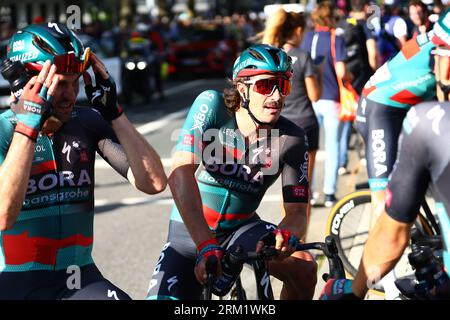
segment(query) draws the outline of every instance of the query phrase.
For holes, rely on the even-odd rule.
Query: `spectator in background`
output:
[[[312,12],[311,16],[314,26],[314,31],[306,32],[300,49],[309,52],[313,61],[316,65],[323,63],[322,92],[318,101],[313,106],[319,125],[324,125],[325,141],[325,151],[326,155],[323,191],[325,195],[325,207],[331,207],[336,200],[335,196],[338,168],[339,137],[340,123],[338,116],[338,109],[340,98],[337,77],[343,79],[346,73],[345,68],[345,44],[343,38],[335,34],[334,29],[335,25],[334,10],[332,3],[328,1],[324,1],[317,5],[316,9]],[[313,204],[317,201],[319,194],[314,191],[312,200]],[[333,57],[332,51],[335,52],[335,60]],[[332,41],[335,44],[332,50]],[[313,186],[315,185],[313,178]]]
[[[319,126],[311,101],[316,102],[320,96],[320,88],[316,75],[317,71],[308,52],[300,50],[299,46],[303,37],[306,22],[303,13],[287,12],[282,8],[271,16],[266,25],[262,42],[268,44],[282,48],[292,57],[293,65],[293,74],[291,94],[287,97],[282,111],[282,115],[293,122],[304,130],[308,140],[308,153],[309,159],[308,178],[311,182],[314,165],[316,152],[319,146]],[[308,207],[308,216],[309,218],[310,207]]]
[[[379,65],[381,65],[388,60],[396,55],[401,49],[403,45],[408,39],[408,26],[405,20],[400,17],[401,8],[400,5],[400,0],[384,0],[383,15],[381,21],[381,28],[378,35],[378,41],[377,41],[379,56]]]
[[[414,25],[412,37],[414,38],[421,34],[428,32],[432,29],[432,24],[428,18],[429,14],[428,9],[426,4],[420,0],[411,0],[408,7],[409,11],[409,16]]]
[[[365,84],[377,68],[377,56],[375,34],[368,28],[366,12],[368,6],[366,0],[351,0],[351,8],[347,18],[339,22],[336,30],[336,34],[342,36],[345,42],[346,54],[345,62],[347,71],[352,79],[351,84],[358,94],[360,95]],[[339,166],[338,175],[347,174],[348,154],[348,144],[351,133],[352,121],[342,122],[340,135],[341,139],[339,147]]]

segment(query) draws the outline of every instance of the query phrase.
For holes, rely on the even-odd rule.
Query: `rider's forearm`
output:
[[[299,240],[304,240],[306,236],[307,226],[307,210],[306,212],[307,204],[291,203],[285,203],[284,206],[286,215],[279,224],[278,226],[283,229],[287,229],[293,233]]]
[[[354,280],[352,288],[354,293],[360,297],[364,297],[368,290],[368,284],[373,284],[377,282],[394,268],[409,242],[410,236],[410,225],[398,222],[389,217],[384,211],[371,231],[365,246],[361,264],[357,275]]]
[[[203,214],[202,202],[199,189],[194,175],[195,169],[191,166],[182,167],[177,168],[170,174],[168,182],[175,202],[185,225],[189,232],[196,246],[214,237],[213,233],[211,232]]]
[[[25,198],[34,154],[35,142],[29,138],[16,132],[14,135],[6,157],[0,168],[0,230],[2,231],[11,228],[20,212]]]
[[[137,131],[124,114],[112,121],[112,127],[125,151],[127,158],[129,164],[135,180],[135,187],[146,193],[151,194],[159,193],[165,189],[167,184],[167,179],[160,157],[141,134]]]

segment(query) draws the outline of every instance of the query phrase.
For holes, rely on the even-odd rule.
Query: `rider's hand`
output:
[[[208,275],[206,266],[206,262],[209,256],[214,255],[217,259],[217,265],[215,275],[216,278],[220,276],[221,272],[221,267],[220,262],[222,258],[224,250],[219,245],[216,239],[214,238],[204,242],[197,247],[197,252],[198,252],[196,264],[194,271],[197,279],[200,284],[205,284],[207,280]]]
[[[329,279],[326,284],[319,298],[321,300],[362,300],[352,292],[352,280],[344,279]]]
[[[296,247],[298,240],[296,236],[286,229],[279,229],[279,228],[275,230],[268,233],[261,238],[258,242],[256,248],[256,252],[260,252],[264,246],[274,246],[277,251],[278,251],[278,255],[276,259],[280,260],[284,260],[286,258],[290,256],[296,251]]]
[[[58,84],[59,78],[55,76],[56,72],[56,66],[52,65],[50,61],[46,61],[41,70],[38,76],[31,78],[24,88],[21,97],[19,101],[11,105],[12,110],[16,114],[17,122],[15,129],[15,131],[24,135],[35,141],[42,126],[51,113],[51,102],[55,91]]]
[[[86,95],[93,107],[99,111],[105,119],[110,122],[118,118],[123,112],[122,108],[118,103],[116,87],[114,80],[109,74],[103,62],[93,54],[91,56],[93,69],[96,83],[95,87],[93,86],[91,77],[87,71],[83,73],[83,77],[85,84],[85,89]]]

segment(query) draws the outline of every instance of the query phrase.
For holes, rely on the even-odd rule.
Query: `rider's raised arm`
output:
[[[31,167],[34,154],[35,142],[23,135],[18,133],[14,133],[14,128],[7,118],[3,114],[0,118],[0,232],[11,228],[20,212],[26,194]]]
[[[127,177],[134,186],[141,191],[149,194],[153,194],[161,192],[166,188],[167,180],[161,160],[159,156],[154,149],[148,142],[136,129],[123,113],[120,117],[112,121],[112,127],[120,142],[126,155],[130,168],[127,173]]]
[[[30,79],[23,89],[22,97],[14,106],[14,112],[8,111],[0,116],[0,230],[5,230],[11,228],[15,222],[22,208],[27,191],[28,185],[35,149],[36,142],[42,125],[49,114],[49,103],[43,94],[43,89],[47,90],[47,96],[52,99],[59,82],[58,77],[55,77],[56,69],[48,60],[44,65],[38,76]]]
[[[163,191],[167,184],[167,178],[160,158],[144,137],[139,133],[123,112],[122,108],[118,103],[116,86],[114,80],[109,74],[103,62],[95,55],[95,54],[91,54],[91,62],[95,77],[95,87],[93,84],[92,78],[88,72],[83,72],[83,78],[85,82],[85,91],[87,96],[91,102],[92,106],[100,112],[105,120],[109,122],[124,151],[131,170],[128,170],[127,175],[130,182],[139,190],[149,194],[155,194]]]

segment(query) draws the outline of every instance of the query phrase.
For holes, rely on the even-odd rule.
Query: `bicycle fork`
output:
[[[274,297],[269,274],[266,265],[266,261],[253,261],[252,264],[254,271],[256,283],[258,299],[261,300],[274,300]]]

